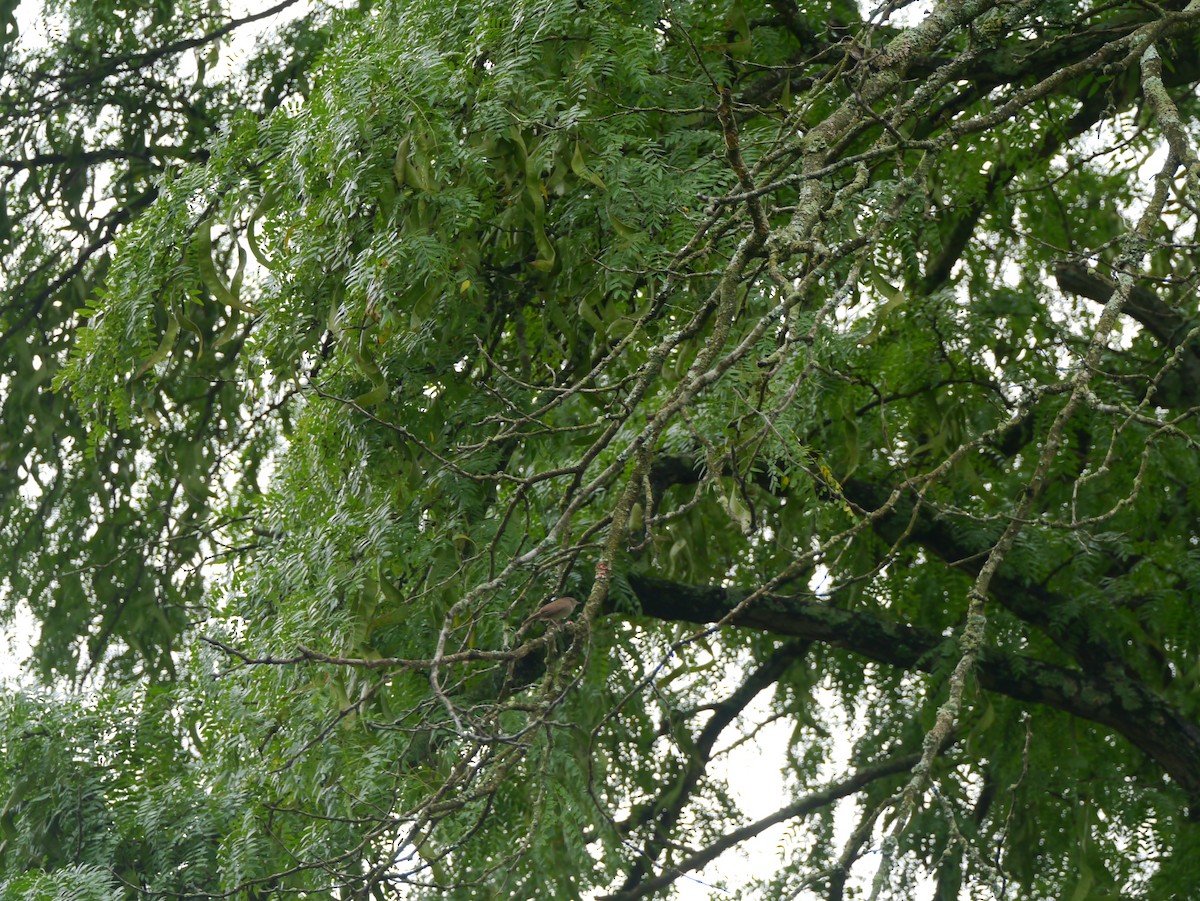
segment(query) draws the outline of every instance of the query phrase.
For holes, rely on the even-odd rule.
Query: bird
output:
[[[563,596],[547,603],[542,606],[527,618],[520,628],[522,632],[536,621],[543,621],[558,623],[570,616],[579,603],[576,598],[569,596]]]

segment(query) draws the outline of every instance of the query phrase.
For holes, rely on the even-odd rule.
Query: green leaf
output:
[[[217,272],[212,253],[212,219],[208,218],[197,228],[197,263],[201,281],[218,302],[251,315],[259,315],[259,311],[238,299],[243,274],[246,262],[246,253],[239,245],[238,250],[239,265],[233,281],[232,288],[226,286]]]

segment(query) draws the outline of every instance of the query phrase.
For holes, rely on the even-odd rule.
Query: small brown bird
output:
[[[545,604],[527,618],[521,627],[522,631],[536,621],[545,621],[557,623],[569,617],[579,603],[575,597],[564,596]]]

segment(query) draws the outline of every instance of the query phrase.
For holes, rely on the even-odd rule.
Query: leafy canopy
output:
[[[12,550],[0,613],[37,624],[29,687],[6,691],[0,706],[0,894],[7,898],[651,897],[696,879],[732,897],[911,898],[916,886],[936,897],[1183,897],[1200,879],[1200,712],[1197,708],[1200,352],[1195,290],[1200,5],[947,0],[929,7],[747,0],[716,4],[578,0],[275,4],[249,13],[213,1],[56,2],[34,19],[1,2],[0,171],[1,537]],[[773,729],[786,735],[779,810],[753,820],[738,801],[748,746]],[[772,868],[749,875],[714,864],[763,834],[775,838]],[[564,624],[523,624],[540,605],[563,595],[583,601]]]

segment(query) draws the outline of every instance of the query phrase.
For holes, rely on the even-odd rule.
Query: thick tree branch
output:
[[[1123,311],[1140,324],[1166,349],[1172,350],[1185,344],[1188,334],[1197,324],[1160,298],[1155,292],[1141,285],[1134,285]],[[1200,351],[1195,342],[1188,342],[1182,349],[1178,373],[1164,380],[1160,391],[1153,397],[1156,403],[1171,407],[1190,406],[1200,402]],[[1077,263],[1060,262],[1055,265],[1055,276],[1060,289],[1065,292],[1075,294],[1097,303],[1106,304],[1117,287],[1110,279]]]
[[[1103,679],[1002,648],[988,647],[981,650],[976,675],[982,688],[1022,701],[1042,704],[1112,729],[1150,757],[1191,797],[1200,799],[1200,728],[1159,697],[1117,670]],[[954,664],[959,655],[957,640],[865,610],[848,610],[792,596],[768,595],[734,618],[730,625],[762,629],[777,635],[822,642],[901,669],[932,673]],[[644,614],[658,619],[707,624],[723,619],[748,592],[741,589],[685,585],[648,576],[630,575],[629,582],[641,602]]]
[[[1200,729],[1143,680],[1112,640],[1116,632],[1105,610],[1072,602],[1005,569],[993,579],[989,596],[1017,618],[1041,630],[1081,668],[1079,672],[1036,660],[1051,670],[1039,670],[1037,679],[1011,681],[1009,675],[1036,661],[1023,655],[993,661],[990,677],[1000,693],[1043,703],[1113,728],[1155,759],[1191,793],[1200,788],[1200,774],[1192,765],[1200,762]],[[798,612],[793,605],[778,622],[771,612],[775,600],[754,605],[752,623],[739,616],[734,624],[755,626],[783,635],[794,635],[832,643],[847,641],[846,647],[874,659],[928,672],[935,667],[922,657],[931,653],[940,658],[954,653],[953,643],[945,647],[930,633],[918,641],[904,630],[916,628],[880,619],[865,630],[861,621],[836,619],[853,614],[821,604],[803,606],[803,630],[795,632],[787,620]],[[920,547],[968,577],[978,573],[981,548],[964,544],[953,522],[935,517],[928,510],[913,511],[913,501],[902,501],[874,522],[875,532],[891,546],[901,541]],[[876,510],[884,504],[892,489],[852,478],[841,485],[846,498],[864,510]],[[683,458],[664,458],[651,469],[657,485],[664,486],[674,479],[684,483],[699,478],[700,472]],[[1169,730],[1177,737],[1160,742],[1146,731]],[[666,619],[689,619],[685,611],[666,611]],[[714,609],[712,618],[694,621],[713,622],[725,614]],[[896,653],[903,647],[908,651],[889,660],[889,648]],[[1098,703],[1078,706],[1084,695]],[[980,681],[991,687],[981,672]]]

